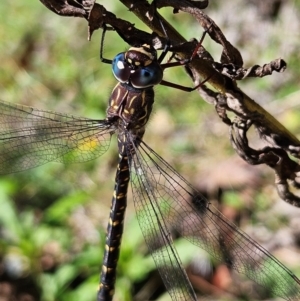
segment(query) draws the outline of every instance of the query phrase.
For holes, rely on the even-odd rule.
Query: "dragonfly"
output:
[[[112,60],[103,59],[101,50],[102,61],[112,64],[112,71],[118,82],[113,90],[109,99],[105,119],[91,119],[0,101],[0,174],[15,173],[53,161],[65,163],[83,162],[95,159],[108,151],[113,134],[117,137],[119,158],[106,237],[105,249],[97,297],[98,301],[113,301],[117,267],[123,230],[123,224],[127,202],[127,194],[130,182],[137,218],[146,243],[167,290],[173,301],[192,300],[196,301],[197,297],[190,282],[174,245],[173,231],[197,247],[205,250],[217,260],[227,263],[231,268],[248,277],[260,285],[267,288],[275,296],[279,296],[287,300],[300,300],[300,280],[270,253],[230,221],[215,207],[211,204],[180,174],[143,140],[146,125],[150,117],[154,100],[154,86],[160,84],[170,85],[162,79],[164,68],[181,65],[189,62],[181,62],[161,63],[169,50],[166,46],[159,57],[156,50],[151,45],[141,45],[120,53]],[[182,88],[188,91],[196,88]]]

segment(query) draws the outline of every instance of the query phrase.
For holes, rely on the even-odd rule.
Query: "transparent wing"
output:
[[[51,161],[55,161],[67,163],[72,162],[81,162],[93,159],[105,153],[109,147],[111,136],[114,132],[114,126],[105,120],[96,120],[81,118],[49,111],[39,110],[29,107],[21,105],[17,105],[6,102],[0,101],[0,174],[5,174],[20,171],[44,164]]]
[[[279,296],[287,300],[300,300],[300,280],[266,250],[224,217],[216,208],[211,205],[179,174],[164,160],[148,146],[144,142],[140,142],[139,148],[135,150],[135,155],[131,156],[131,165],[133,197],[140,226],[149,249],[153,255],[156,264],[167,288],[170,292],[172,300],[191,300],[184,295],[185,299],[181,297],[181,292],[189,292],[189,282],[181,268],[180,261],[172,245],[171,229],[175,227],[179,234],[195,245],[205,250],[216,259],[225,262],[238,272],[244,274],[249,278],[272,291],[274,295]]]
[[[141,149],[135,149],[135,155],[129,156],[130,160],[131,183],[133,194],[133,199],[139,223],[146,242],[160,274],[165,285],[173,301],[185,301],[198,300],[192,287],[185,271],[182,266],[180,259],[173,244],[172,236],[169,230],[169,226],[165,218],[166,210],[163,200],[167,200],[169,196],[162,194],[159,180],[159,170],[154,169],[149,166],[148,158],[144,152],[144,144]]]

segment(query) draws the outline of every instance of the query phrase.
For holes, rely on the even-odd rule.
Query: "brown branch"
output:
[[[77,1],[71,0],[40,0],[48,9],[59,15],[64,16],[80,17],[88,19],[89,11],[87,8],[89,7],[91,8],[95,1],[96,0],[85,1],[85,6],[84,4]]]
[[[202,46],[199,50],[198,56],[189,63],[186,67],[196,85],[204,79],[209,78],[209,84],[213,86],[215,92],[204,85],[198,89],[199,94],[208,102],[215,105],[217,113],[224,123],[232,127],[236,123],[227,116],[227,111],[231,111],[242,121],[246,122],[250,121],[257,129],[261,137],[276,147],[262,150],[254,150],[249,147],[245,134],[242,139],[237,139],[239,131],[234,131],[236,139],[231,136],[231,140],[239,155],[251,164],[266,164],[274,169],[276,178],[276,183],[280,196],[288,202],[296,205],[299,198],[290,193],[287,180],[293,181],[296,186],[295,175],[300,166],[294,161],[290,161],[287,152],[299,158],[300,154],[300,141],[271,115],[245,93],[239,89],[235,80],[251,76],[260,77],[268,75],[274,71],[283,72],[287,64],[280,58],[262,66],[256,65],[247,69],[243,67],[243,60],[240,53],[227,39],[215,22],[200,9],[208,5],[208,0],[202,2],[185,0],[156,0],[155,5],[150,5],[144,0],[137,1],[125,0],[120,0],[123,4],[146,24],[155,34],[149,34],[135,28],[134,24],[119,18],[99,4],[94,4],[94,0],[79,1],[69,0],[41,0],[49,9],[61,15],[83,17],[88,19],[90,36],[93,31],[104,26],[111,26],[129,45],[140,45],[146,43],[157,47],[165,44],[164,33],[161,25],[161,21],[172,44],[171,51],[175,51],[177,60],[185,60],[190,58],[195,48],[195,42],[188,42],[165,20],[156,12],[156,8],[167,6],[172,7],[174,12],[184,11],[194,17],[214,41],[223,47],[222,55],[220,59],[221,63],[216,63]],[[251,162],[250,158],[254,153],[257,158]]]
[[[214,70],[213,65],[209,60],[199,58],[188,64],[192,71],[195,84],[199,83],[201,79],[211,77],[209,83],[220,93],[225,97],[226,101],[227,109],[233,112],[237,115],[246,119],[251,119],[254,113],[258,114],[263,117],[263,121],[255,121],[254,124],[263,136],[268,136],[274,144],[287,150],[298,156],[300,151],[300,144],[299,140],[271,115],[252,99],[242,91],[238,87],[234,81]],[[193,1],[177,0],[156,0],[156,7],[171,6],[174,8],[188,13],[192,15],[208,33],[212,39],[223,45],[224,48],[222,58],[226,57],[234,66],[239,66],[243,61],[238,50],[229,43],[220,29],[206,14],[193,4]],[[153,30],[159,34],[163,34],[159,23],[155,15],[152,22],[146,17],[150,8],[141,4],[133,8],[131,6],[132,1],[126,0],[120,0],[129,8],[144,22]],[[165,21],[163,21],[164,25],[169,36],[173,44],[179,44],[186,41]],[[183,59],[189,58],[193,49],[188,49],[184,53],[180,52],[177,54]],[[218,105],[218,100],[216,100],[214,105]],[[143,0],[136,3],[143,3]]]

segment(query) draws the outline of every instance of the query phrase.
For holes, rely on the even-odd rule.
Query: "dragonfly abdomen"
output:
[[[112,300],[114,293],[114,289],[116,277],[116,269],[120,251],[121,239],[123,231],[123,227],[126,207],[127,205],[127,194],[129,179],[129,172],[128,157],[124,154],[119,154],[119,163],[117,169],[115,181],[115,186],[112,201],[109,222],[107,228],[107,233],[104,256],[101,275],[97,300],[100,301],[108,301]]]

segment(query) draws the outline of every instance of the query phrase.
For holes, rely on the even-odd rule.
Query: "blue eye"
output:
[[[150,64],[149,66],[143,67],[138,68],[134,73],[132,73],[130,77],[132,86],[136,88],[144,88],[156,85],[160,83],[163,77],[163,72],[159,64]]]
[[[112,62],[112,70],[115,77],[119,82],[123,83],[128,82],[130,75],[130,68],[127,63],[125,59],[125,53],[123,52],[115,56]]]
[[[131,84],[134,88],[141,89],[149,87],[156,85],[160,83],[163,77],[163,71],[158,63],[152,63],[147,66],[142,66],[132,65],[127,62],[125,58],[125,53],[123,52],[115,56],[112,62],[112,70],[115,77],[119,82],[124,83]]]

